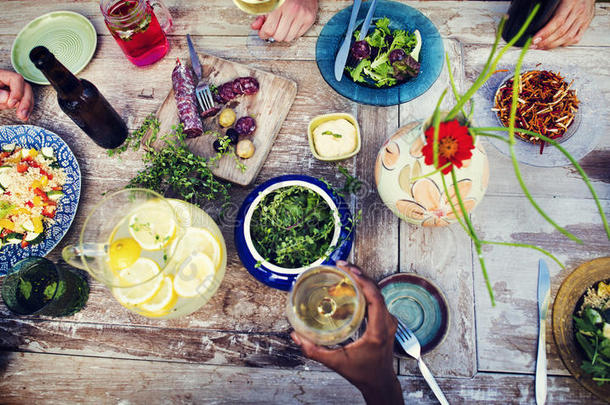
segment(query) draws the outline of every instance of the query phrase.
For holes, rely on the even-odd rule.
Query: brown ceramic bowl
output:
[[[562,361],[573,377],[587,389],[601,399],[610,403],[610,382],[601,386],[592,380],[591,376],[583,372],[580,366],[585,358],[584,353],[576,341],[572,318],[582,297],[589,288],[601,281],[610,279],[610,257],[605,257],[592,260],[581,265],[566,278],[560,287],[554,302],[552,324],[554,338]]]

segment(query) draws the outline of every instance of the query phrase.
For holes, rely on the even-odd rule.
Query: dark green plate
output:
[[[381,280],[379,286],[389,311],[395,316],[401,320],[414,332],[422,347],[422,354],[429,352],[439,345],[447,334],[449,318],[447,302],[442,292],[433,283],[422,277],[412,273],[398,273]],[[409,357],[400,346],[396,342],[394,350],[396,357]]]

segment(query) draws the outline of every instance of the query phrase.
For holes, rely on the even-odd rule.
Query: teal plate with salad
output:
[[[40,127],[29,125],[0,126],[0,276],[10,273],[13,266],[21,260],[33,256],[45,256],[59,243],[70,227],[77,211],[81,187],[81,175],[79,165],[74,155],[66,143],[55,133]]]
[[[390,1],[379,1],[376,7],[374,18],[363,42],[354,46],[366,15],[370,6],[370,2],[362,3],[359,13],[346,68],[341,81],[337,81],[334,74],[334,66],[337,53],[344,39],[351,14],[352,5],[334,15],[324,27],[321,32],[316,45],[316,59],[319,70],[324,79],[335,91],[351,100],[364,104],[380,106],[398,105],[414,99],[428,90],[438,78],[444,63],[444,47],[442,39],[435,25],[418,10],[401,3]]]

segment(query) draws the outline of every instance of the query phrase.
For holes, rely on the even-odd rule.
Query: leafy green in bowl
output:
[[[291,185],[273,190],[263,197],[254,209],[250,223],[250,236],[254,247],[260,256],[266,261],[277,266],[290,269],[306,267],[325,257],[329,254],[335,238],[337,223],[336,213],[325,198],[319,193],[308,187],[297,185]]]
[[[580,308],[574,316],[575,339],[584,352],[586,357],[581,366],[583,371],[592,376],[592,379],[600,385],[610,382],[610,285],[602,281],[597,284],[598,285],[588,289],[577,308]]]

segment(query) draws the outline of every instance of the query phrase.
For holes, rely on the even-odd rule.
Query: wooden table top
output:
[[[424,358],[452,403],[534,403],[534,373],[537,335],[536,292],[538,253],[528,250],[486,246],[484,251],[498,306],[492,308],[471,241],[458,226],[439,229],[418,228],[400,221],[384,208],[374,188],[373,166],[380,144],[401,125],[428,117],[442,91],[449,85],[446,68],[428,93],[406,104],[383,108],[359,105],[336,94],[322,79],[315,62],[315,40],[329,18],[352,2],[322,0],[317,22],[307,35],[291,44],[265,44],[248,28],[252,17],[241,12],[228,0],[165,0],[175,18],[169,55],[150,67],[138,68],[129,63],[105,27],[96,1],[60,0],[41,2],[17,0],[2,3],[0,17],[0,68],[11,69],[10,49],[17,32],[34,17],[55,10],[73,10],[91,19],[98,33],[98,48],[92,61],[79,76],[93,82],[133,129],[160,106],[171,86],[170,74],[176,57],[187,56],[186,33],[191,33],[197,49],[287,77],[298,84],[297,97],[256,184],[280,174],[301,173],[324,177],[337,185],[342,181],[335,166],[312,158],[306,136],[307,122],[317,114],[339,111],[353,113],[361,125],[363,144],[358,157],[343,163],[368,186],[354,203],[364,210],[351,259],[377,280],[396,272],[414,272],[433,279],[447,295],[451,314],[449,333],[443,344]],[[92,280],[88,305],[74,316],[57,319],[16,317],[0,303],[0,403],[49,402],[142,403],[146,402],[339,403],[362,402],[357,390],[336,374],[304,357],[288,337],[289,325],[283,313],[286,294],[258,283],[243,268],[235,252],[230,219],[222,224],[229,254],[226,276],[218,292],[199,312],[172,321],[147,319],[127,311],[116,302],[106,288]],[[554,296],[562,280],[581,262],[610,254],[610,248],[592,198],[573,167],[526,168],[523,175],[534,196],[553,218],[586,241],[583,247],[562,237],[540,218],[524,197],[512,171],[510,160],[488,145],[491,179],[487,194],[472,216],[478,231],[486,239],[510,242],[518,240],[548,248],[566,264],[565,271],[550,263]],[[77,156],[84,177],[80,208],[70,231],[49,257],[58,261],[62,247],[75,242],[87,214],[105,191],[123,187],[143,166],[140,152],[127,151],[121,158],[110,158],[61,112],[50,86],[34,86],[36,106],[29,122],[59,133]],[[480,71],[489,52],[498,20],[508,7],[508,2],[427,1],[406,3],[419,9],[439,28],[460,90],[467,88]],[[577,65],[597,82],[599,90],[610,100],[610,5],[597,3],[594,22],[578,46],[548,51],[529,51],[525,61]],[[549,322],[547,332],[549,363],[549,403],[595,403],[599,402],[569,376],[557,354]],[[610,136],[605,133],[596,149],[581,161],[602,201],[605,212],[610,214]],[[411,360],[395,361],[407,403],[437,403]],[[233,187],[231,200],[238,206],[251,188]],[[12,112],[0,112],[0,124],[19,124]],[[520,50],[510,50],[503,61],[514,63]]]

